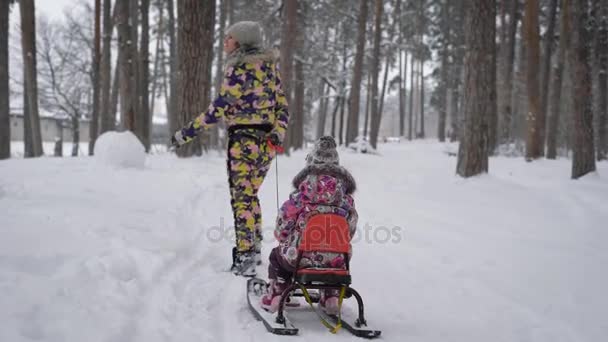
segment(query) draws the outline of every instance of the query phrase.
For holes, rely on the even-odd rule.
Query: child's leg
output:
[[[292,277],[295,270],[289,263],[285,261],[283,257],[280,254],[280,247],[275,247],[271,252],[269,258],[269,264],[268,271],[269,279],[273,280],[277,280],[281,279],[285,282],[290,282]]]

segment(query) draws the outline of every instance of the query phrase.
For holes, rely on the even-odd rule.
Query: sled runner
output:
[[[282,293],[278,310],[274,315],[260,307],[260,298],[266,293],[268,285],[265,281],[257,278],[250,279],[247,284],[247,293],[249,306],[258,319],[262,321],[269,332],[282,335],[294,335],[298,333],[296,326],[286,317],[285,310],[288,305],[290,298],[302,296],[319,316],[323,324],[334,334],[342,328],[359,337],[372,338],[380,336],[381,331],[368,328],[364,313],[364,306],[362,298],[357,291],[350,287],[351,279],[348,256],[350,245],[350,234],[347,221],[341,216],[333,214],[319,214],[312,217],[307,224],[303,233],[298,249],[297,265],[292,284]],[[343,253],[345,262],[345,269],[319,268],[299,268],[300,262],[303,252],[324,252]],[[338,290],[340,294],[338,315],[328,315],[313,304],[319,301],[318,293],[308,290]],[[341,308],[343,299],[352,297],[356,299],[358,306],[357,317],[342,317]]]

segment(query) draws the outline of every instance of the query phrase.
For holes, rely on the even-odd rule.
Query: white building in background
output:
[[[54,142],[61,138],[66,142],[71,142],[73,138],[71,126],[69,119],[59,119],[54,117],[42,116],[40,119],[40,124],[42,139],[43,142]],[[11,136],[11,141],[24,141],[24,119],[23,114],[10,114]],[[89,127],[90,121],[87,119],[81,119],[79,131],[80,133],[80,142],[89,142]]]
[[[66,142],[73,142],[73,132],[71,128],[71,124],[70,119],[42,116],[40,119],[41,133],[43,142],[54,142],[61,138]],[[11,141],[24,141],[24,119],[22,114],[10,114],[11,136]],[[165,144],[169,142],[170,137],[167,124],[154,123],[151,133],[152,137],[152,143],[159,144]],[[79,122],[80,142],[85,143],[89,141],[89,133],[90,119],[81,119]]]

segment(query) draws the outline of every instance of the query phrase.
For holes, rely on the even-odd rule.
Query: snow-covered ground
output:
[[[577,181],[569,180],[570,164],[568,160],[525,162],[520,158],[491,158],[491,174],[466,180],[454,175],[456,159],[445,154],[446,146],[429,141],[381,145],[377,156],[342,151],[341,160],[359,182],[356,197],[361,223],[354,247],[353,285],[365,298],[368,322],[383,331],[382,341],[539,341],[605,341],[608,336],[608,163],[599,163],[599,172]],[[288,339],[268,334],[261,323],[250,314],[245,299],[245,280],[228,273],[232,241],[231,218],[223,152],[184,161],[168,154],[148,156],[144,168],[119,168],[89,157],[0,160],[0,341],[113,341],[276,341]],[[290,316],[301,332],[293,341],[340,341],[353,340],[345,330],[334,336],[328,333],[313,313],[299,309]],[[276,212],[275,167],[260,192],[267,233],[263,251],[266,257],[274,244],[270,233]],[[283,201],[289,192],[291,179],[304,164],[304,151],[278,159],[280,197]],[[257,269],[265,277],[267,263]],[[355,307],[348,302],[346,311]]]

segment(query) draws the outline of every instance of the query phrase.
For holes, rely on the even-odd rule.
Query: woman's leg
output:
[[[259,203],[258,194],[259,189],[269,169],[272,160],[272,156],[266,152],[266,146],[261,146],[249,139],[235,139],[230,142],[228,160],[229,178],[231,198],[231,203],[234,216],[236,236],[236,244],[238,252],[252,251],[255,247],[255,243],[261,241],[261,208]],[[262,145],[266,145],[265,141]]]

